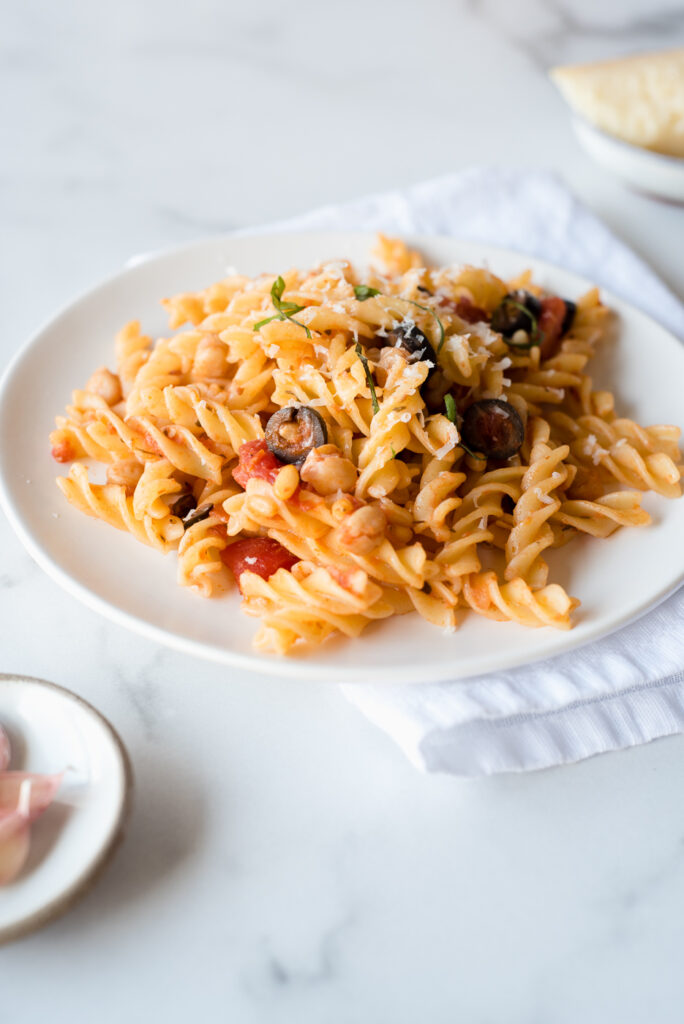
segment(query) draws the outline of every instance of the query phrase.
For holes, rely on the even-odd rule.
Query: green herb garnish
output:
[[[481,462],[484,457],[481,453],[474,452],[466,445],[460,437],[457,445],[460,447],[469,455]]]
[[[452,394],[447,393],[444,398],[445,409],[447,418],[454,424],[456,421],[456,404]]]
[[[274,320],[282,321],[287,320],[303,328],[308,338],[312,337],[310,329],[306,325],[295,319],[293,314],[298,313],[304,309],[305,307],[292,302],[283,302],[282,298],[285,288],[285,280],[279,275],[271,288],[271,295],[272,303],[277,311],[277,313],[260,321],[253,326],[253,331],[257,331],[263,326]]]
[[[439,353],[445,341],[445,334],[444,327],[440,318],[431,308],[413,301],[415,300],[403,299],[406,301],[430,314],[438,325],[440,339],[437,348],[437,353]]]
[[[366,285],[354,286],[354,293],[357,300],[362,302],[372,297],[374,297],[380,294],[379,290]]]
[[[396,452],[392,444],[390,444],[390,449],[392,453],[392,458],[395,459],[398,457]]]
[[[362,349],[360,342],[356,341],[355,351],[364,368],[366,379],[371,395],[372,406],[374,415],[378,413],[380,410],[374,383],[368,360]]]
[[[445,340],[445,331],[441,320],[437,314],[431,308],[400,296],[396,297],[407,302],[428,313],[432,316],[438,325],[440,338],[437,350],[439,352]],[[354,286],[354,293],[357,300],[364,301],[370,298],[381,294],[377,289],[364,285]],[[419,286],[419,290],[424,290]]]
[[[507,299],[506,303],[522,312],[530,319],[531,329],[528,333],[528,341],[521,343],[517,343],[511,338],[504,337],[504,341],[511,347],[523,350],[527,350],[540,345],[544,335],[540,332],[538,321],[534,314],[524,305],[512,299]]]

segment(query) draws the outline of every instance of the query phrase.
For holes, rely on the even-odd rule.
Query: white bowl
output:
[[[669,156],[636,146],[607,134],[581,118],[573,117],[573,128],[580,143],[587,153],[597,162],[633,187],[658,197],[684,203],[684,158]]]

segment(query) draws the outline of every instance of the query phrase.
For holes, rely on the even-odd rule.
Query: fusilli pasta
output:
[[[532,627],[569,628],[576,600],[549,579],[548,553],[580,534],[604,539],[622,527],[648,525],[650,515],[640,507],[643,490],[674,498],[680,494],[679,429],[669,425],[642,426],[617,414],[612,393],[595,389],[585,368],[611,321],[596,289],[572,301],[543,293],[527,272],[508,282],[477,267],[429,267],[401,241],[379,236],[372,267],[362,276],[345,260],[253,279],[236,274],[199,291],[164,299],[172,334],[156,340],[143,334],[137,320],[126,325],[115,339],[115,372],[100,368],[74,396],[51,436],[53,456],[73,466],[57,483],[73,506],[163,551],[177,550],[179,583],[209,598],[221,594],[237,580],[246,613],[261,618],[256,647],[281,654],[322,642],[333,633],[355,638],[373,621],[413,611],[450,632],[467,611]]]

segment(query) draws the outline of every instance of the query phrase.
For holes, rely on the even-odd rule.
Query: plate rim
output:
[[[22,685],[29,684],[47,688],[70,700],[95,717],[105,729],[119,758],[122,769],[122,790],[120,804],[112,826],[97,854],[74,882],[58,895],[32,913],[12,924],[0,928],[0,947],[36,931],[69,911],[96,883],[113,858],[124,839],[133,804],[134,776],[130,756],[119,734],[110,721],[93,705],[78,694],[54,682],[37,677],[14,673],[0,673],[0,684],[6,683]]]
[[[0,505],[19,540],[38,566],[63,589],[87,607],[118,625],[165,647],[218,664],[277,677],[324,680],[330,682],[362,685],[368,681],[357,666],[333,668],[311,656],[274,656],[256,652],[242,653],[173,633],[116,606],[76,579],[54,561],[50,554],[25,526],[15,508],[0,459]],[[190,254],[208,247],[228,246],[234,242],[257,240],[268,246],[269,239],[287,239],[337,238],[369,245],[376,231],[285,230],[279,231],[244,231],[208,236],[154,251],[128,263],[64,304],[24,341],[7,365],[0,378],[0,409],[11,389],[12,376],[43,335],[81,302],[94,299],[111,285],[135,274],[141,267]],[[627,626],[662,603],[684,583],[684,562],[679,573],[628,614],[615,614],[577,639],[573,630],[558,634],[558,641],[551,653],[489,656],[488,668],[461,672],[440,662],[421,670],[417,663],[391,667],[392,678],[373,681],[417,684],[471,679],[551,659],[595,642]],[[545,273],[566,275],[580,288],[590,288],[596,285],[581,274],[529,253],[497,245],[440,234],[400,233],[407,243],[418,247],[444,243],[455,246],[471,246],[483,254],[482,259],[495,261],[498,256],[529,261]],[[648,314],[601,285],[601,294],[608,304],[618,304],[650,322],[676,345],[682,344],[671,331]]]

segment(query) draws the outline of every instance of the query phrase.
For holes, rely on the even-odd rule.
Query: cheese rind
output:
[[[684,157],[684,48],[659,53],[638,55],[597,63],[559,67],[551,70],[551,76],[572,108],[600,129],[629,143],[672,156]]]

